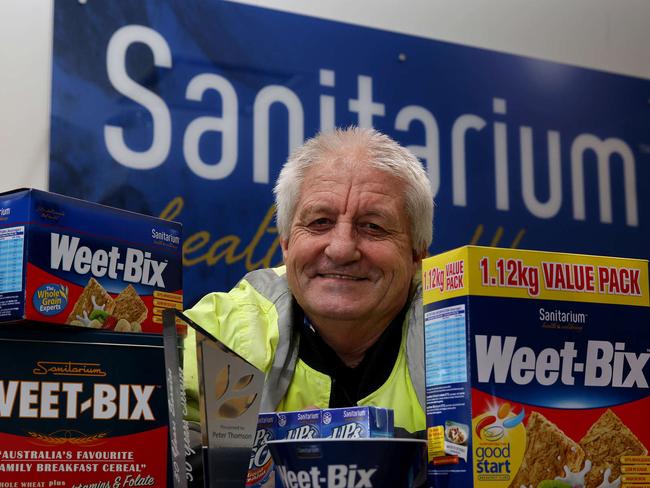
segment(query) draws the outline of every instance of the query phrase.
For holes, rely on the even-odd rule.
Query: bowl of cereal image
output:
[[[454,423],[445,425],[445,437],[447,441],[459,445],[466,445],[468,440],[467,430],[465,426]]]
[[[363,438],[361,439],[326,439],[282,440],[269,441],[268,445],[274,459],[276,480],[280,478],[285,488],[308,486],[333,486],[342,487],[369,486],[373,488],[423,488],[426,484],[427,445],[425,440],[389,438]]]

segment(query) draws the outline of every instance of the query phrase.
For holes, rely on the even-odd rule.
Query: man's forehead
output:
[[[358,216],[381,216],[399,219],[404,212],[404,199],[399,189],[400,181],[393,181],[393,176],[383,177],[378,179],[372,178],[367,179],[358,174],[334,173],[323,174],[315,173],[303,183],[297,205],[296,210],[299,216],[321,213],[352,213]]]
[[[315,200],[308,200],[299,206],[298,215],[336,214],[349,211],[349,209],[341,206],[340,202],[334,201],[334,199]],[[373,216],[389,218],[390,217],[399,218],[399,210],[395,206],[378,202],[363,201],[353,209],[356,216]]]

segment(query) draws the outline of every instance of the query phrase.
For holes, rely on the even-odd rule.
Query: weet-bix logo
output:
[[[283,466],[277,466],[277,471],[279,474],[283,484],[287,488],[373,488],[372,478],[377,470],[376,468],[366,469],[358,468],[357,465],[344,465],[328,465],[326,473],[322,473],[318,467],[313,466],[308,470],[304,470],[292,471]]]
[[[112,246],[110,251],[99,249],[92,251],[89,247],[80,245],[80,238],[51,233],[51,244],[50,265],[53,270],[73,271],[82,275],[89,273],[98,278],[106,275],[112,279],[120,279],[125,282],[138,283],[145,285],[165,288],[163,273],[168,263],[155,261],[151,257],[151,253],[127,247],[123,262],[119,247]]]
[[[150,403],[151,397],[155,389],[155,385],[145,385],[125,384],[115,385],[96,383],[92,385],[92,394],[84,395],[84,384],[77,382],[49,382],[9,380],[0,380],[0,418],[29,419],[76,419],[87,410],[94,420],[156,421]]]
[[[509,380],[519,385],[524,385],[534,382],[543,386],[549,386],[559,382],[566,385],[574,385],[577,378],[582,377],[582,385],[589,387],[650,388],[644,370],[650,359],[650,352],[638,353],[627,351],[625,342],[614,342],[595,340],[589,340],[585,352],[576,349],[574,342],[566,341],[560,350],[549,347],[537,352],[530,347],[517,345],[518,338],[513,336],[494,336],[476,335],[475,340],[475,348],[479,382],[486,383],[492,381],[496,383],[505,383]]]

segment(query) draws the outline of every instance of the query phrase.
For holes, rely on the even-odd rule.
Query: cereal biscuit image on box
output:
[[[575,442],[567,436],[554,424],[537,412],[533,411],[529,417],[526,428],[526,448],[522,465],[511,483],[509,488],[519,488],[523,486],[530,486],[537,487],[542,480],[552,480],[557,476],[565,475],[564,466],[568,466],[573,471],[579,471],[582,466],[585,455],[583,449]]]
[[[132,285],[128,285],[115,299],[115,306],[112,313],[118,320],[123,319],[131,323],[140,323],[147,318],[148,309],[137,293]]]
[[[89,317],[94,310],[102,310],[108,314],[112,313],[115,307],[115,303],[112,297],[107,292],[94,278],[90,278],[87,284],[68,317],[65,323],[76,325],[89,325],[86,323],[92,321]],[[72,322],[79,322],[74,324]]]
[[[620,456],[631,456],[646,455],[649,451],[612,410],[607,409],[589,429],[585,435],[579,442],[585,452],[586,458],[592,462],[592,468],[586,477],[585,488],[596,488],[602,483],[604,474],[607,468],[611,469],[610,479],[615,480],[620,476],[621,472]]]

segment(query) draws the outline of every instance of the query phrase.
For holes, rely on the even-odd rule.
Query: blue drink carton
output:
[[[324,409],[322,412],[321,429],[321,438],[349,439],[376,437],[393,437],[393,410],[384,408],[359,406],[357,407]]]
[[[258,488],[275,486],[275,480],[274,465],[267,442],[276,438],[276,433],[277,417],[275,413],[260,413],[258,419],[258,423],[255,437],[247,476],[246,487],[253,487]]]
[[[321,410],[307,410],[303,411],[281,412],[277,413],[277,439],[316,439],[320,438],[321,419]]]

